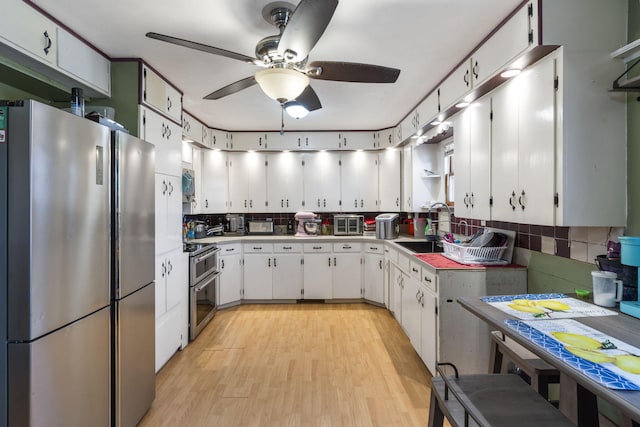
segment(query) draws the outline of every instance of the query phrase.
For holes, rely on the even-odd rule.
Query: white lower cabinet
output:
[[[244,258],[243,299],[248,300],[269,300],[273,298],[273,282],[272,278],[273,264],[272,251],[273,253],[273,245],[264,243],[248,243],[243,245]]]
[[[423,361],[431,373],[436,373],[435,369],[437,358],[437,296],[422,285],[420,301],[421,331],[421,344],[419,353]]]
[[[363,296],[366,300],[380,304],[384,304],[384,285],[385,267],[384,246],[381,244],[374,244],[366,243],[364,251],[363,286]]]
[[[156,256],[156,281],[155,285],[156,313],[156,372],[160,369],[179,348],[187,343],[187,333],[186,326],[188,322],[184,308],[188,305],[188,254],[182,252],[182,247],[170,252]]]
[[[302,245],[293,243],[286,243],[282,244],[274,244],[272,286],[274,299],[298,299],[302,298],[303,281],[303,264]]]
[[[421,317],[420,292],[422,291],[419,280],[411,276],[405,281],[402,290],[402,319],[401,324],[415,350],[419,353],[421,352]]]
[[[238,242],[233,244],[219,244],[220,249],[219,256],[219,269],[220,273],[218,280],[217,305],[222,306],[228,304],[237,302],[241,299],[242,283],[242,259],[241,246]]]
[[[353,299],[362,298],[362,247],[361,243],[333,243],[332,271],[333,299]]]
[[[332,249],[330,243],[305,243],[303,259],[304,263],[304,286],[303,293],[304,299],[332,299],[332,284],[331,273]]]

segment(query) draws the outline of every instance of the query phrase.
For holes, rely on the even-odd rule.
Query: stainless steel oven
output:
[[[216,291],[217,279],[219,275],[217,254],[221,250],[216,246],[211,244],[209,245],[188,246],[184,249],[190,253],[189,278],[189,330],[190,340],[195,339],[200,332],[209,322],[214,316],[217,309],[216,300]]]

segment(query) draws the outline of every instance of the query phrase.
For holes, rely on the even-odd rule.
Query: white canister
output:
[[[593,296],[595,304],[605,307],[615,307],[616,302],[620,302],[623,288],[623,283],[621,280],[617,280],[617,274],[609,271],[592,271],[593,287]]]

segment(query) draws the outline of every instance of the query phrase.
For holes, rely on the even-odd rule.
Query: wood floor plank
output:
[[[156,380],[156,400],[139,426],[289,426],[293,427],[344,426],[426,426],[428,418],[430,375],[400,327],[387,310],[366,304],[306,304],[287,304],[242,305],[220,311],[194,342],[173,357],[158,374]]]

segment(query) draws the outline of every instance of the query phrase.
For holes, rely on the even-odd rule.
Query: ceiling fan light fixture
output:
[[[309,77],[297,71],[286,68],[269,68],[255,73],[255,79],[266,95],[275,100],[282,103],[294,99],[300,95],[309,83]]]
[[[304,118],[310,111],[303,105],[296,101],[289,101],[284,104],[284,107],[288,115],[296,119]]]

